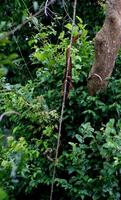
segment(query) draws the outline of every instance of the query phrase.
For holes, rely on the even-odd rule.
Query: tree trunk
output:
[[[115,63],[116,57],[118,53],[119,49],[121,45],[121,0],[107,0],[107,13],[102,29],[97,33],[94,41],[95,45],[95,61],[89,74],[88,81],[88,87],[89,93],[90,95],[94,95],[97,91],[100,91],[105,89],[107,85],[107,79],[111,76]]]

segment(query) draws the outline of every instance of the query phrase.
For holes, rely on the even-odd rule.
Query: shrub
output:
[[[20,84],[13,85],[7,82],[4,73],[1,77],[1,91],[0,96],[1,104],[0,111],[1,115],[0,140],[0,148],[1,152],[0,161],[0,184],[7,192],[10,199],[36,199],[40,200],[49,199],[50,186],[52,181],[52,175],[58,132],[58,124],[61,107],[62,96],[61,92],[63,83],[63,78],[65,66],[65,49],[67,48],[69,41],[64,31],[58,37],[58,43],[52,42],[53,35],[57,37],[54,27],[50,26],[46,27],[41,24],[41,31],[30,39],[29,44],[33,52],[30,56],[33,63],[39,66],[36,70],[36,78],[28,81],[28,83],[23,86]],[[116,200],[120,199],[120,168],[121,160],[120,156],[121,126],[121,122],[120,118],[121,112],[121,93],[120,95],[121,80],[114,77],[109,81],[109,85],[107,91],[102,94],[98,94],[94,97],[89,96],[87,91],[86,82],[87,75],[93,59],[93,50],[92,41],[89,41],[88,34],[85,26],[80,18],[78,18],[78,26],[74,28],[74,35],[80,30],[81,34],[79,41],[72,49],[72,56],[73,68],[72,72],[73,82],[73,88],[70,92],[66,104],[63,122],[60,148],[56,171],[54,196],[54,200],[58,199],[63,200],[91,199],[95,200],[100,199]],[[65,28],[70,32],[71,25],[67,24]],[[120,56],[117,63],[120,64]]]

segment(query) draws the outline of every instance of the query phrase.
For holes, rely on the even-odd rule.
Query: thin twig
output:
[[[13,33],[13,38],[18,48],[20,54],[25,66],[26,66],[26,68],[29,74],[31,79],[33,80],[33,77],[31,73],[25,60],[20,47],[18,42],[14,34]]]
[[[44,12],[47,17],[48,15],[47,10],[49,5],[54,3],[56,0],[50,0],[50,3],[49,0],[46,0]]]
[[[57,142],[56,153],[55,158],[53,171],[52,178],[51,190],[50,195],[50,200],[53,200],[54,184],[56,170],[56,166],[58,157],[60,142],[60,141],[62,126],[64,111],[66,98],[67,88],[67,80],[69,71],[70,57],[71,56],[69,56],[67,64],[66,81],[65,79],[64,93],[62,102],[61,115],[60,117],[59,128]],[[71,53],[72,44],[73,40],[73,31],[75,24],[76,12],[77,0],[74,0],[74,6],[73,17],[72,28],[71,32],[70,45],[70,52],[68,53]]]
[[[67,10],[66,9],[66,5],[65,0],[63,0],[63,5],[66,15],[67,16],[68,16],[72,23],[73,20],[70,16]]]
[[[0,120],[1,122],[4,116],[13,114],[20,115],[18,112],[14,111],[6,111],[8,112],[4,112],[1,116],[0,114]]]
[[[48,8],[48,4],[49,0],[47,0],[45,4],[45,10],[44,11],[46,16],[48,16],[47,11]]]

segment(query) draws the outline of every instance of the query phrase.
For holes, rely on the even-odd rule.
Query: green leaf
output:
[[[64,26],[69,30],[72,30],[72,24],[69,23]]]
[[[81,136],[77,134],[75,136],[77,140],[81,143],[83,143],[83,139],[82,136]]]

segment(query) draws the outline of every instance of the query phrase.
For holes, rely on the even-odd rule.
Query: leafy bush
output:
[[[69,142],[71,148],[67,154],[66,150],[61,157],[60,155],[60,161],[63,162],[64,160],[63,171],[65,168],[68,175],[68,180],[60,178],[56,179],[57,184],[64,188],[68,193],[70,199],[86,199],[87,197],[91,199],[120,199],[120,176],[121,158],[120,154],[121,138],[121,126],[118,122],[116,125],[118,130],[117,132],[114,125],[116,120],[112,119],[104,126],[99,130],[101,131],[96,131],[91,127],[90,123],[85,123],[81,125],[78,132],[75,136],[76,142]]]
[[[10,199],[36,199],[40,200],[49,199],[50,187],[52,180],[52,175],[58,132],[58,124],[61,107],[63,78],[65,66],[65,50],[70,42],[63,30],[58,36],[54,26],[44,26],[40,23],[41,31],[30,39],[29,43],[31,50],[30,60],[39,67],[36,70],[36,76],[33,80],[29,80],[25,85],[17,84],[11,85],[7,80],[4,72],[1,76],[0,97],[1,104],[0,111],[1,115],[0,138],[0,148],[1,152],[0,161],[0,186],[7,191]],[[120,77],[118,80],[114,77],[110,80],[107,91],[94,97],[88,95],[86,83],[87,75],[92,64],[94,51],[92,43],[89,39],[87,30],[81,19],[77,17],[78,23],[76,28],[75,26],[74,34],[80,31],[81,35],[77,43],[72,47],[72,60],[73,68],[72,72],[73,82],[73,87],[66,102],[63,123],[59,156],[57,164],[54,193],[54,200],[58,199],[63,200],[91,199],[95,200],[99,199],[114,200],[120,199],[120,184],[121,158],[120,154],[121,138],[121,122],[120,118],[121,114],[121,95],[120,93],[121,81]],[[71,24],[67,24],[65,28],[70,33]],[[55,35],[58,39],[57,42],[52,42]],[[120,55],[117,63],[119,66],[120,60]]]

